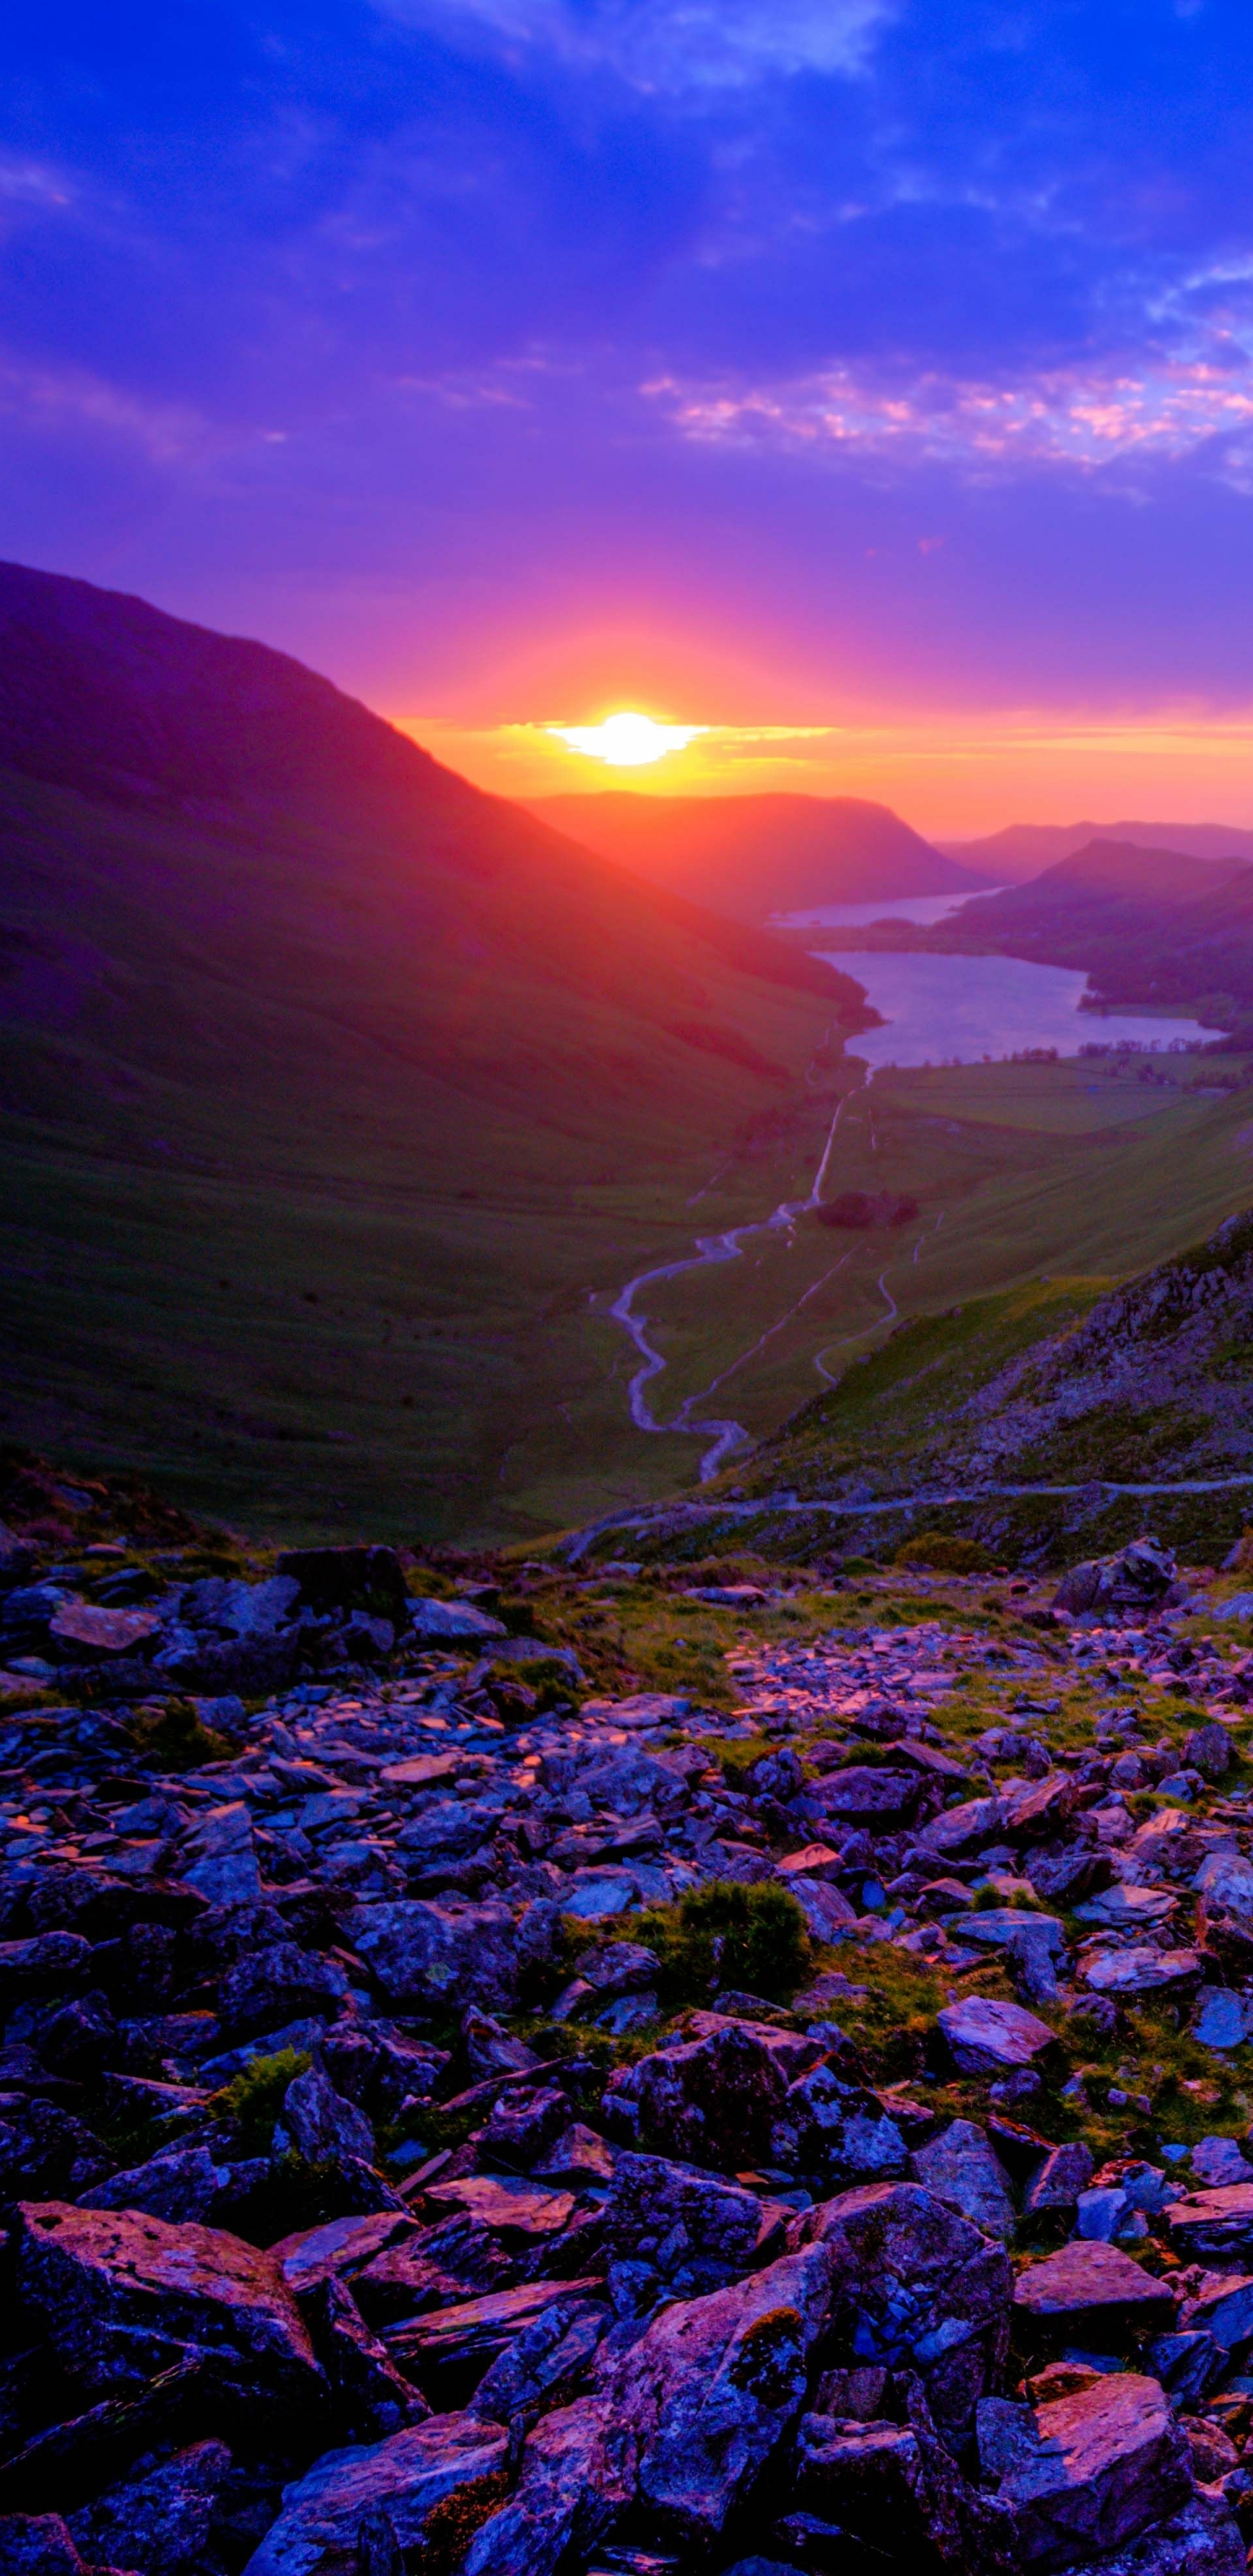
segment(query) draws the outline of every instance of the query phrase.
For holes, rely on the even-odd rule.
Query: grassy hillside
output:
[[[136,1464],[199,1506],[264,1527],[319,1528],[343,1520],[430,1534],[525,1528],[549,1516],[552,1454],[578,1489],[616,1470],[599,1418],[581,1446],[569,1416],[604,1380],[606,1334],[589,1350],[584,1319],[589,1294],[691,1240],[688,1200],[716,1166],[780,1123],[805,1079],[829,1083],[843,1028],[860,1024],[859,988],[778,943],[628,878],[509,806],[480,795],[300,666],[76,584],[0,571],[0,1004],[0,1120],[7,1222],[0,1287],[4,1429],[83,1460]]]
[[[765,921],[771,913],[822,904],[918,894],[970,892],[979,878],[937,851],[889,808],[865,800],[777,794],[682,797],[622,790],[555,796],[536,803],[531,810],[595,851],[682,895],[750,921]]]

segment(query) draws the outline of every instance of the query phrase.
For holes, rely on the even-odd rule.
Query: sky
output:
[[[923,830],[953,834],[1090,813],[1253,822],[1253,23],[1247,0],[333,0],[6,1],[0,52],[0,555],[139,593],[167,609],[298,653],[487,785],[530,796],[620,784],[674,791],[785,787],[886,797]],[[651,769],[608,769],[548,727],[585,728],[624,708],[692,732]]]

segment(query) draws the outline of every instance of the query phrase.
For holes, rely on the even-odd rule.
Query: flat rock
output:
[[[412,1601],[410,1615],[412,1632],[418,1639],[475,1641],[502,1638],[507,1632],[502,1622],[469,1603],[422,1598]]]
[[[494,2358],[555,2301],[580,2294],[594,2296],[603,2294],[603,2282],[588,2278],[574,2281],[541,2280],[451,2303],[420,2317],[411,2318],[385,2335],[390,2352],[411,2360],[443,2361]]]
[[[983,2130],[973,2123],[959,2119],[910,2157],[910,2173],[926,2190],[971,2221],[985,2234],[1007,2241],[1014,2233],[1015,2217],[1004,2171]]]
[[[128,1655],[159,1630],[160,1620],[153,1610],[140,1608],[111,1610],[75,1600],[64,1603],[54,1614],[50,1623],[50,1634],[60,1643],[83,1649],[86,1653],[108,1657]]]
[[[962,1803],[931,1819],[917,1836],[919,1848],[929,1853],[958,1857],[990,1841],[1005,1825],[1005,1808],[998,1797],[985,1797]]]
[[[1191,2195],[1165,2211],[1169,2246],[1180,2254],[1185,2263],[1216,2258],[1232,2262],[1253,2256],[1253,2180],[1206,2189]]]
[[[444,2183],[431,2184],[427,2196],[435,2207],[462,2210],[492,2230],[530,2240],[558,2233],[566,2224],[576,2207],[573,2194],[519,2178],[490,2175],[474,2175]]]
[[[938,2016],[938,2026],[960,2070],[970,2074],[997,2073],[1031,2065],[1034,2059],[1054,2041],[1050,2027],[1019,2005],[975,1996],[945,2007]]]
[[[1039,2262],[1030,2264],[1020,2273],[1014,2291],[1014,2305],[1023,2315],[1049,2328],[1066,2326],[1085,2336],[1119,2330],[1129,2325],[1160,2326],[1174,2319],[1174,2302],[1169,2289],[1118,2247],[1105,2243],[1073,2240]]]
[[[306,2328],[276,2260],[224,2231],[194,2224],[175,2225],[130,2211],[98,2211],[52,2202],[20,2205],[16,2265],[18,2293],[28,2316],[37,2322],[75,2385],[92,2398],[133,2393],[186,2354],[210,2350],[218,2378],[238,2389],[257,2414],[317,2410],[325,2391]]]
[[[346,2216],[294,2234],[268,2248],[271,2258],[279,2264],[288,2286],[294,2293],[310,2288],[326,2277],[349,2278],[387,2246],[414,2232],[414,2220],[406,2213],[386,2210],[364,2216]]]
[[[1200,1978],[1204,1964],[1199,1953],[1188,1948],[1161,1952],[1146,1947],[1097,1952],[1085,1962],[1082,1973],[1084,1984],[1098,1994],[1139,1994],[1185,1988]]]
[[[509,2440],[504,2428],[477,2417],[456,2413],[437,2416],[375,2444],[328,2452],[304,2477],[284,2491],[282,2510],[248,2563],[244,2576],[344,2576],[357,2565],[357,2531],[369,2508],[384,2506],[402,2552],[418,2549],[431,2506],[471,2481],[499,2474],[505,2467]]]
[[[1205,2046],[1221,2051],[1241,2046],[1253,2033],[1253,1999],[1239,1992],[1219,1987],[1204,1987],[1199,1995],[1191,2024],[1193,2036]]]
[[[1079,2563],[1135,2538],[1186,2504],[1193,2490],[1187,2447],[1164,2391],[1155,2378],[1129,2373],[1102,2376],[1098,2384],[1029,2411],[995,2401],[980,2410],[980,2451],[986,2473],[999,2474],[996,2494],[1012,2515],[1018,2558],[1041,2576]]]

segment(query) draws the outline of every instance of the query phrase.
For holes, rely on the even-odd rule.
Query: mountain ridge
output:
[[[973,890],[971,872],[946,858],[888,807],[867,800],[788,794],[666,796],[625,789],[609,789],[530,800],[530,811],[579,837],[586,845],[685,895],[756,921],[816,904]]]

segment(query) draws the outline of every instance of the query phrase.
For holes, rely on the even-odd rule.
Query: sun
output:
[[[643,713],[622,710],[594,726],[549,726],[544,729],[569,745],[573,750],[609,765],[630,767],[648,765],[684,748],[708,727],[659,724]]]

